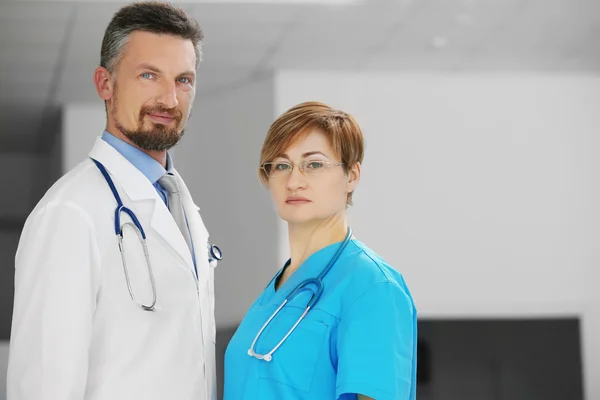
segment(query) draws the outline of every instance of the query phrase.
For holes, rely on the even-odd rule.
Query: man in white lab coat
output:
[[[128,5],[117,12],[106,30],[101,49],[101,63],[93,75],[97,91],[106,104],[107,122],[106,129],[90,126],[99,136],[89,156],[52,186],[27,219],[16,254],[14,307],[7,382],[8,400],[216,400],[214,293],[214,274],[209,262],[208,235],[198,210],[167,151],[180,141],[193,104],[196,87],[196,70],[200,59],[203,34],[196,21],[178,8],[164,3],[150,2]],[[148,258],[140,241],[130,222],[138,222],[146,239]],[[122,246],[117,243],[117,233],[123,234]],[[116,212],[119,203],[126,207]]]

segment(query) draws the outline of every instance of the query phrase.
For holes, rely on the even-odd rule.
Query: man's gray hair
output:
[[[194,46],[196,57],[196,68],[202,59],[202,51],[201,46],[203,37],[203,33],[197,21],[181,9],[167,2],[149,1],[132,3],[122,8],[114,15],[105,32],[102,43],[100,65],[105,68],[111,73],[115,71],[122,56],[130,34],[135,31],[142,31],[159,34],[167,34],[191,40]]]

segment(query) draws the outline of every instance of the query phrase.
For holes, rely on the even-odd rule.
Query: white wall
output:
[[[276,76],[276,105],[278,114],[300,101],[320,100],[354,114],[363,128],[367,144],[361,182],[349,217],[357,235],[405,275],[422,318],[449,318],[565,316],[584,316],[583,344],[585,351],[586,399],[600,399],[600,381],[593,382],[591,376],[600,377],[600,296],[596,295],[598,248],[598,184],[600,162],[596,156],[600,123],[600,78],[580,76],[455,75],[321,73],[285,71]],[[286,243],[282,241],[280,253],[285,251]]]
[[[63,106],[62,159],[62,173],[69,171],[85,159],[92,148],[97,137],[101,136],[106,126],[106,116],[103,103],[99,102],[67,104]]]

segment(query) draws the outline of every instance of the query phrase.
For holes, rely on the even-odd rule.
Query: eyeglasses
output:
[[[330,168],[339,166],[345,163],[337,163],[333,164],[327,161],[306,161],[299,164],[294,164],[284,161],[280,162],[271,162],[265,163],[260,167],[269,178],[278,178],[288,176],[292,173],[294,167],[298,167],[299,170],[303,175],[308,176],[317,175]]]

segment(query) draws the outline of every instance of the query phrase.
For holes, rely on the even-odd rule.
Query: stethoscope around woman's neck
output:
[[[320,250],[337,243],[344,243],[344,242],[350,230],[350,238],[352,238],[352,233],[350,228],[345,228],[345,232],[344,237],[340,239],[338,234],[335,235],[336,239],[331,239],[325,242],[321,242],[321,245],[315,246],[310,243],[303,244],[304,250],[300,252],[301,256],[294,258],[293,241],[290,241],[292,252],[292,257],[286,262],[280,275],[280,277],[285,273],[288,277],[296,271],[312,254],[317,252]]]
[[[323,280],[333,266],[337,261],[352,238],[352,230],[349,226],[345,238],[336,251],[328,263],[316,278],[309,278],[301,282],[288,294],[283,302],[275,311],[258,332],[247,353],[252,357],[269,362],[272,360],[272,355],[284,342],[308,313],[312,309],[313,309],[321,296],[324,288],[323,284]],[[311,291],[313,294],[307,305],[305,310],[296,322],[276,346],[269,352],[265,354],[259,354],[255,352],[255,345],[263,331],[285,305],[292,300],[299,294],[305,291]],[[316,285],[316,290],[311,289],[311,285]]]

